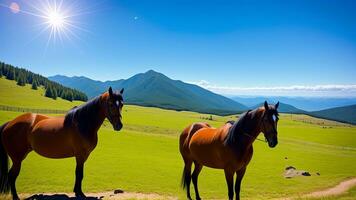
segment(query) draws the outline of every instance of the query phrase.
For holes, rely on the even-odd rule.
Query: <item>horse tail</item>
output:
[[[0,126],[0,193],[8,193],[10,189],[10,185],[8,179],[9,160],[8,155],[4,147],[2,139],[2,133],[4,129],[9,122],[8,122]]]
[[[191,171],[187,169],[187,166],[185,166],[183,170],[183,172],[181,180],[181,186],[183,189],[183,190],[187,188],[190,182],[191,176]]]

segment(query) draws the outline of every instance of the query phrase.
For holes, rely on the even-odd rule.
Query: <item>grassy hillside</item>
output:
[[[350,106],[346,106],[333,108],[319,111],[313,112],[310,113],[310,115],[327,119],[340,121],[349,123],[354,124],[356,124],[356,105],[352,105]]]
[[[3,77],[0,80],[0,105],[4,105],[11,106],[31,108],[50,109],[66,110],[71,108],[76,105],[83,103],[80,101],[74,101],[72,102],[58,98],[55,100],[44,96],[45,91],[43,87],[39,87],[38,90],[32,90],[31,85],[27,84],[28,85],[22,87],[17,85],[15,81],[8,80]]]
[[[185,199],[185,194],[180,188],[180,181],[183,165],[178,148],[178,137],[183,128],[192,122],[201,121],[206,121],[214,126],[219,126],[232,119],[236,119],[236,116],[221,117],[213,115],[213,121],[205,120],[209,115],[190,112],[181,112],[136,106],[125,106],[123,114],[124,129],[120,132],[113,131],[111,125],[106,120],[99,132],[99,143],[89,158],[86,164],[83,185],[84,192],[93,192],[113,190],[120,188],[126,191],[151,192],[179,197],[179,199]],[[270,149],[265,143],[256,141],[254,145],[254,154],[242,184],[241,196],[245,199],[268,199],[289,196],[293,196],[333,185],[347,177],[356,176],[355,170],[356,166],[356,127],[349,125],[302,115],[281,114],[278,128],[280,143],[275,149]],[[75,159],[53,159],[43,158],[32,151],[24,162],[18,181],[18,192],[23,193],[54,192],[71,192],[73,187],[75,163]],[[211,169],[204,167],[199,178],[199,185],[202,198],[207,199],[216,198],[226,199],[226,186],[223,171]],[[298,177],[291,179],[285,179],[282,175],[285,167],[291,165],[310,172],[313,176],[307,177]],[[10,120],[21,113],[0,111],[0,123]],[[31,95],[25,101],[41,101],[41,95]],[[45,104],[51,108],[60,106],[61,101],[52,101]],[[25,104],[18,99],[6,97],[10,106],[12,101],[22,105]],[[31,89],[20,88],[23,92],[32,93]],[[0,102],[4,101],[1,94]],[[352,191],[349,195],[355,197]],[[35,107],[42,103],[36,103]],[[320,176],[315,175],[319,172]]]

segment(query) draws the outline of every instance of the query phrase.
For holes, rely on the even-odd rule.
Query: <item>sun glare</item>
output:
[[[4,5],[0,3],[0,6],[9,8],[12,13],[16,14],[18,13],[34,17],[40,18],[41,22],[36,27],[40,27],[40,32],[34,36],[33,40],[37,38],[46,33],[49,34],[46,46],[45,51],[50,44],[51,43],[55,44],[57,40],[61,41],[62,45],[64,39],[72,41],[72,38],[75,37],[75,39],[82,40],[77,33],[82,31],[89,32],[81,26],[82,24],[79,20],[79,16],[91,13],[92,11],[78,3],[77,0],[68,1],[60,0],[32,0],[30,1],[24,1],[20,8],[20,4],[13,2],[8,5]]]
[[[60,28],[64,26],[65,22],[64,16],[62,15],[56,11],[51,11],[53,12],[48,13],[47,23],[53,27],[54,28]]]

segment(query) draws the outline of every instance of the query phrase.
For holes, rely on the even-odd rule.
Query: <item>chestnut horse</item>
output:
[[[180,152],[183,158],[185,164],[182,179],[182,186],[187,192],[187,198],[191,200],[190,191],[190,183],[192,178],[194,186],[196,198],[198,200],[200,199],[198,188],[198,176],[203,166],[219,169],[224,169],[228,190],[228,196],[230,200],[233,199],[234,194],[233,187],[233,182],[234,174],[236,173],[235,191],[237,200],[240,200],[240,185],[246,169],[253,155],[253,149],[252,145],[260,132],[263,132],[270,148],[276,147],[278,141],[277,136],[278,108],[279,102],[275,105],[268,105],[266,101],[263,106],[252,111],[248,111],[240,116],[239,120],[233,123],[229,122],[219,128],[213,128],[206,123],[195,123],[185,128],[180,137]],[[191,168],[193,162],[195,166],[193,173],[191,175]]]
[[[15,185],[16,179],[19,174],[22,162],[30,151],[34,150],[37,153],[45,157],[58,159],[61,158],[76,157],[76,163],[74,192],[77,198],[86,198],[81,188],[83,176],[83,170],[84,164],[90,154],[97,145],[97,132],[106,117],[107,117],[113,126],[114,130],[118,131],[122,128],[121,115],[123,104],[123,99],[122,97],[123,89],[119,92],[113,92],[111,86],[108,91],[86,103],[69,111],[64,117],[51,117],[43,115],[31,113],[22,114],[13,120],[6,123],[0,127],[0,193],[6,193],[11,189],[12,196],[14,200],[20,199],[17,194]],[[8,171],[8,156],[12,161],[12,167]]]

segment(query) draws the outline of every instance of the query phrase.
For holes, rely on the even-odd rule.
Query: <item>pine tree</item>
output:
[[[4,75],[5,77],[5,63],[1,62],[0,63],[0,76]]]
[[[25,79],[23,75],[19,75],[17,82],[17,85],[21,86],[25,86],[26,82],[25,83]]]
[[[67,93],[66,100],[73,101],[73,95],[72,91],[70,91]]]
[[[37,83],[34,79],[34,81],[32,81],[32,87],[31,87],[33,90],[37,90]]]
[[[57,96],[59,96],[63,99],[66,99],[67,95],[67,92],[66,91],[62,91],[61,93],[62,94]]]
[[[57,99],[57,95],[58,97],[57,92],[57,91],[55,87],[53,88],[52,89],[52,97],[53,99]]]
[[[15,70],[13,69],[9,69],[8,74],[7,72],[6,78],[9,80],[14,80],[15,78]]]
[[[51,98],[52,98],[53,94],[52,95],[52,90],[50,86],[49,85],[46,89],[45,96]]]

